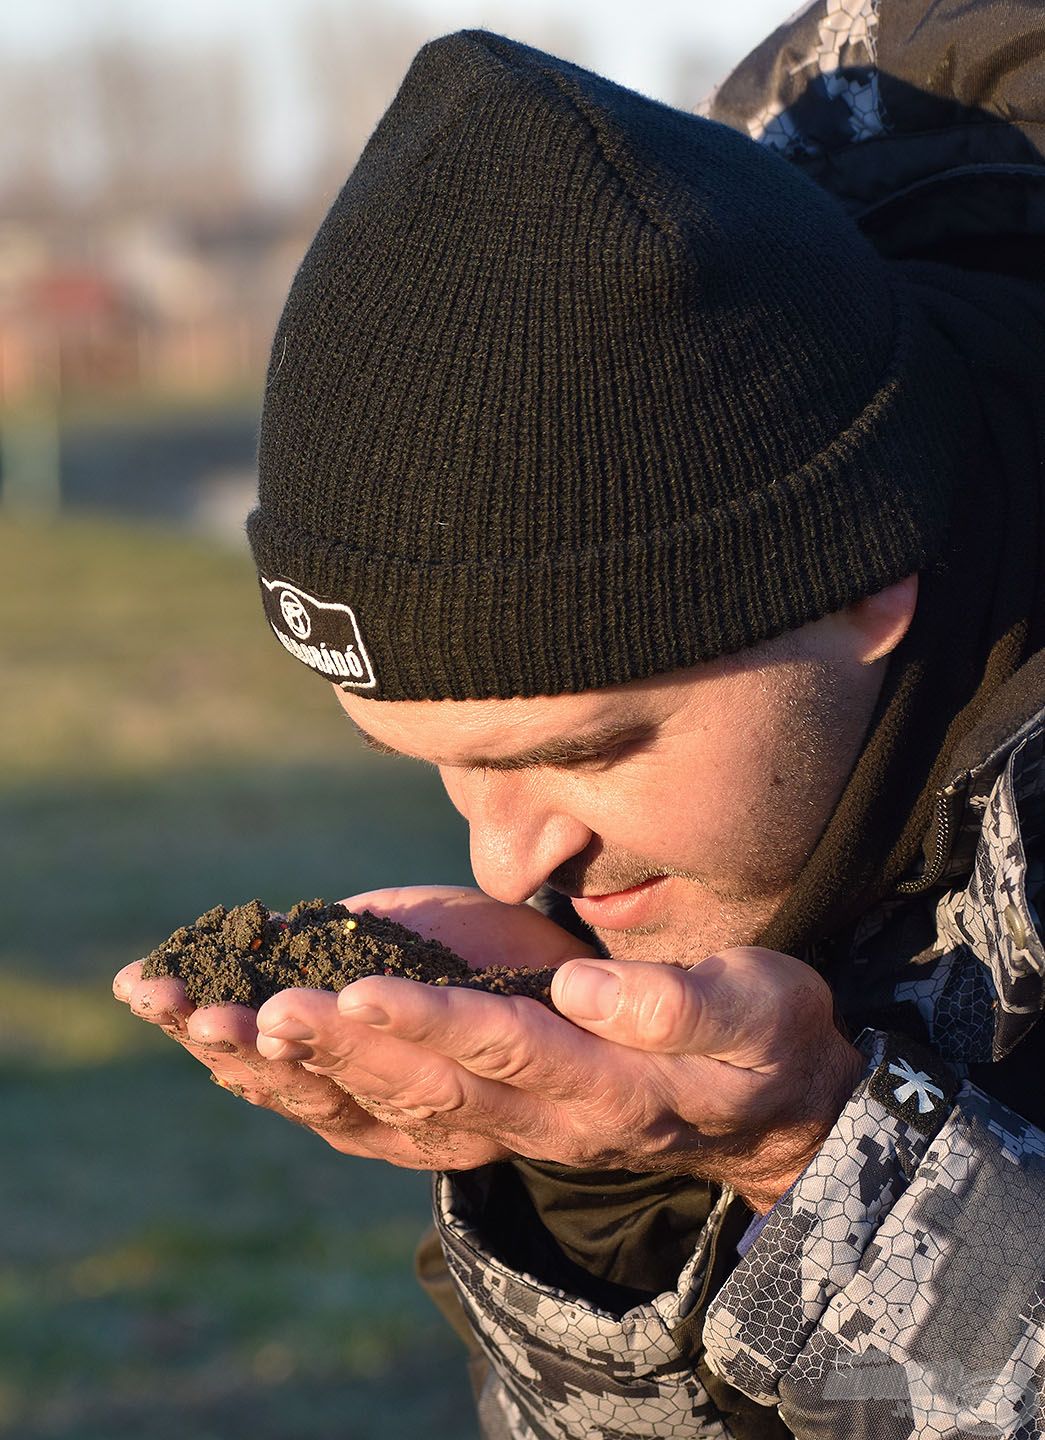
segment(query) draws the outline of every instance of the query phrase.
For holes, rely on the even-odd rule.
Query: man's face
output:
[[[386,702],[337,691],[339,702],[372,746],[435,763],[451,800],[469,823],[473,875],[486,894],[508,903],[521,903],[546,882],[574,899],[574,908],[618,959],[695,960],[717,948],[751,942],[782,902],[831,813],[854,761],[881,683],[880,666],[860,665],[849,651],[844,617],[831,617],[757,649],[648,680],[571,695],[506,700]]]

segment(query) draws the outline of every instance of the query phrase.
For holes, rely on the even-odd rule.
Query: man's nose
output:
[[[451,798],[469,823],[471,863],[477,884],[486,894],[507,904],[522,903],[539,888],[555,868],[587,848],[593,832],[554,803],[548,786],[536,772],[516,771],[506,772],[482,771],[443,777]]]

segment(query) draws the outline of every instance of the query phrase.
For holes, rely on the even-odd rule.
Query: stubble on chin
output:
[[[609,957],[627,961],[692,965],[712,954],[733,947],[755,945],[767,925],[786,899],[787,891],[736,901],[723,899],[706,890],[693,897],[692,908],[666,916],[662,921],[626,929],[595,929],[597,938]]]

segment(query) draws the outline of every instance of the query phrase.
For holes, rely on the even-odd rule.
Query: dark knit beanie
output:
[[[463,32],[424,47],[319,231],[296,277],[274,341],[260,439],[260,502],[247,523],[271,626],[285,647],[319,673],[381,699],[474,698],[558,693],[628,682],[740,649],[840,609],[922,567],[939,553],[962,451],[962,369],[893,273],[832,199],[783,160],[727,128],[651,101],[574,66],[486,32]]]

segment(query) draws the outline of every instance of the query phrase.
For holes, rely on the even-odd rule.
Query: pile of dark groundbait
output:
[[[142,978],[173,977],[183,979],[189,999],[198,1007],[221,1003],[236,1003],[256,1008],[281,989],[304,987],[337,991],[356,979],[374,975],[391,975],[437,985],[451,985],[534,998],[549,1006],[552,969],[512,969],[500,966],[472,971],[463,959],[436,939],[426,939],[393,920],[318,899],[297,902],[286,915],[270,911],[256,899],[230,909],[218,904],[190,925],[181,927],[144,959]]]

